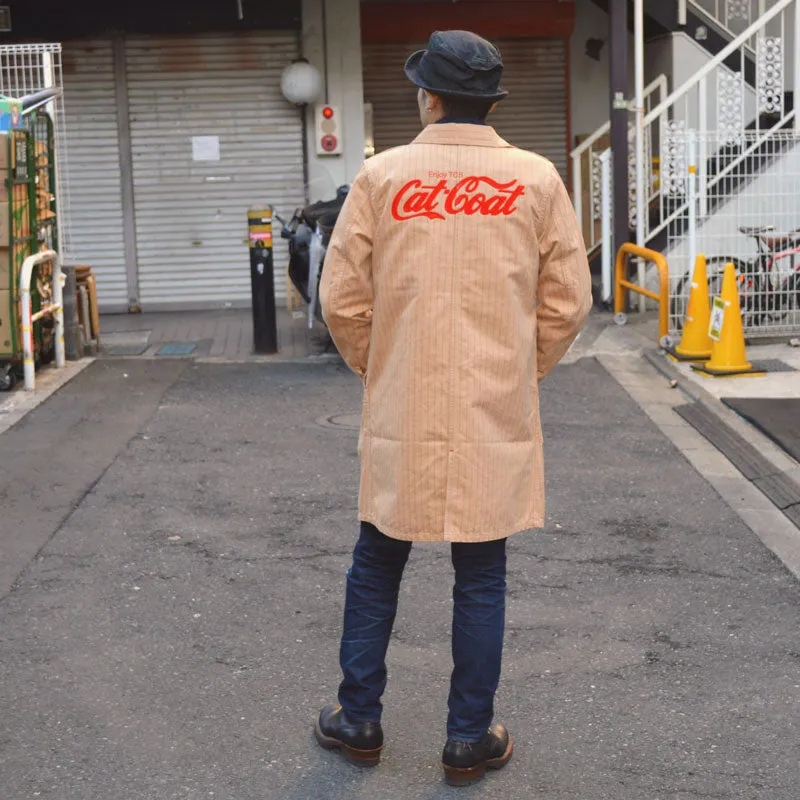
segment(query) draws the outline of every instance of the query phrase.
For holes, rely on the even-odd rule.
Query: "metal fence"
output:
[[[800,131],[779,130],[765,137],[763,131],[718,131],[707,133],[687,130],[673,136],[674,161],[687,166],[665,186],[665,201],[672,208],[672,219],[668,226],[665,253],[669,261],[672,293],[670,327],[676,333],[682,326],[691,287],[691,274],[696,253],[707,256],[709,287],[712,296],[720,293],[723,269],[727,261],[736,264],[745,333],[749,338],[779,336],[800,331]]]

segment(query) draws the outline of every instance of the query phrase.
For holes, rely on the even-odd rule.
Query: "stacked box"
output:
[[[13,283],[10,242],[10,231],[9,186],[10,182],[9,157],[10,143],[8,134],[0,134],[0,356],[7,355],[13,355],[15,338],[14,333],[14,321],[15,309],[12,298]]]
[[[11,301],[11,293],[7,290],[0,290],[0,355],[6,355],[13,352],[13,343],[14,339],[13,328],[13,315],[14,311]]]
[[[0,134],[0,205],[3,209],[0,213],[0,227],[5,229],[4,233],[0,232],[0,292],[11,290],[11,265],[9,245],[9,209],[8,205],[9,201],[9,147],[8,134]],[[0,349],[2,349],[2,341],[0,341]]]
[[[43,126],[46,141],[37,141],[34,127],[0,132],[0,362],[17,361],[21,358],[21,327],[19,293],[19,274],[25,259],[37,251],[51,246],[55,233],[56,216],[53,210],[55,188],[52,184],[51,143],[47,126]],[[52,299],[52,278],[45,265],[36,270],[31,292],[31,305],[34,313]],[[34,351],[43,358],[53,347],[53,325],[40,322],[33,326]]]

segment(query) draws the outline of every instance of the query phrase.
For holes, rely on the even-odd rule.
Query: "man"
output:
[[[454,659],[443,764],[448,783],[467,784],[508,763],[514,745],[503,725],[493,723],[493,701],[500,677],[506,592],[506,537],[544,524],[544,480],[537,386],[573,342],[591,307],[590,277],[583,241],[567,192],[552,163],[534,154],[511,147],[484,120],[506,93],[499,87],[503,66],[498,48],[470,32],[435,32],[427,49],[410,56],[405,73],[418,88],[423,131],[412,143],[371,158],[358,174],[340,217],[326,259],[321,291],[324,315],[344,360],[365,381],[361,443],[360,537],[347,578],[339,703],[322,710],[315,728],[318,741],[363,766],[377,765],[383,743],[380,700],[386,684],[385,656],[395,616],[401,576],[413,541],[450,541],[455,575],[452,651]]]

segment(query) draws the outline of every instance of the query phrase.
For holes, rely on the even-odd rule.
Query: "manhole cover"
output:
[[[359,431],[361,426],[361,414],[339,414],[320,418],[316,420],[317,424],[327,428],[343,429]]]

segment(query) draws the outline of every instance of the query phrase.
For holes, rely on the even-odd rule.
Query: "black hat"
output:
[[[431,36],[428,49],[417,51],[409,57],[405,65],[405,72],[412,83],[435,94],[499,101],[505,98],[508,93],[499,87],[504,67],[499,49],[486,40],[475,34],[467,31],[445,31],[435,33]]]

